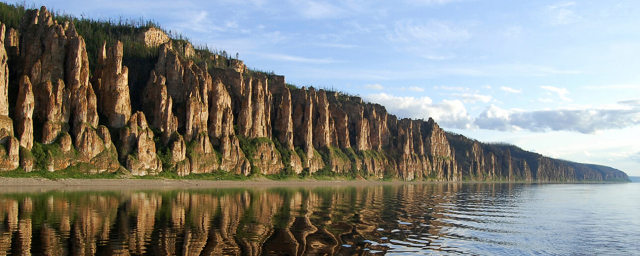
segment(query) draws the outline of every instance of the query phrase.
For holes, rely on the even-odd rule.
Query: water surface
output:
[[[418,184],[348,187],[224,189],[149,191],[53,192],[0,194],[0,254],[19,255],[182,255],[418,255],[426,254],[519,255],[631,255],[640,253],[640,183],[617,184]]]

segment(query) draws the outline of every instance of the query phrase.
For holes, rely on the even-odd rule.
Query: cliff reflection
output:
[[[462,184],[439,184],[413,185],[397,186],[300,188],[226,189],[182,191],[109,192],[57,192],[41,194],[22,194],[0,195],[0,255],[259,255],[367,255],[371,253],[384,253],[397,247],[438,249],[438,239],[449,224],[442,220],[454,207],[465,207],[457,202]],[[498,184],[501,189],[513,189]],[[476,189],[472,186],[465,189]]]

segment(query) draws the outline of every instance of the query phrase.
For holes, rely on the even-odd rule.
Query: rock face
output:
[[[223,76],[215,79],[212,85],[209,97],[212,101],[210,107],[209,125],[208,130],[214,146],[220,148],[221,158],[220,169],[228,172],[232,172],[246,175],[250,174],[251,168],[249,160],[245,156],[244,152],[240,149],[239,140],[235,135],[234,122],[234,118],[231,98],[223,82],[222,78],[228,83],[234,80],[228,80],[228,77]],[[227,71],[220,71],[223,75]]]
[[[19,165],[19,152],[20,142],[13,135],[13,122],[9,115],[9,104],[8,97],[9,81],[8,58],[7,53],[5,50],[5,41],[3,36],[0,36],[0,145],[5,146],[0,149],[0,171],[15,170]],[[5,25],[0,23],[0,35],[5,34]]]
[[[18,95],[15,108],[16,130],[20,146],[25,149],[24,154],[23,169],[32,170],[34,162],[29,153],[35,143],[50,144],[57,143],[62,154],[48,154],[44,160],[50,170],[59,170],[78,163],[86,163],[84,170],[91,173],[117,170],[119,166],[114,153],[97,134],[96,128],[99,122],[97,110],[98,99],[89,80],[90,73],[88,55],[84,39],[76,31],[73,23],[58,24],[44,7],[39,10],[28,10],[23,17],[18,32],[14,28],[3,38],[10,38],[11,61],[14,65]],[[34,130],[42,129],[41,137],[34,139]],[[73,148],[80,154],[75,155]]]
[[[20,79],[19,86],[19,92],[17,101],[16,105],[20,107],[16,109],[15,117],[18,123],[17,126],[17,135],[20,141],[20,145],[28,150],[31,150],[33,146],[33,129],[33,115],[35,103],[33,91],[30,81],[28,76],[24,76]]]
[[[433,120],[398,119],[382,106],[364,102],[361,98],[311,87],[299,89],[285,83],[285,77],[250,70],[239,60],[198,50],[185,40],[171,40],[163,31],[154,28],[126,37],[126,45],[119,41],[109,47],[105,44],[88,46],[71,22],[60,23],[44,8],[26,11],[18,28],[7,28],[0,23],[0,145],[0,170],[14,170],[20,165],[27,171],[43,168],[54,172],[74,165],[86,173],[114,172],[124,166],[134,175],[154,175],[164,171],[183,176],[221,171],[241,175],[305,174],[310,175],[337,173],[354,178],[450,181],[471,180],[506,181],[538,181],[627,180],[626,174],[608,167],[573,163],[549,158],[508,145],[480,143],[460,135],[448,134]],[[126,49],[140,43],[159,54],[145,57],[145,66],[134,70],[146,70],[131,75],[124,64],[140,56],[125,56]],[[89,58],[93,54],[97,55],[95,67],[90,67]],[[245,240],[241,245],[256,251],[251,242]],[[16,92],[18,96],[14,99],[8,95]],[[86,49],[100,49],[89,54]],[[288,240],[287,234],[277,239]]]
[[[426,149],[426,155],[428,156],[432,166],[432,169],[436,174],[437,179],[442,180],[449,180],[454,181],[461,180],[461,176],[457,168],[455,157],[455,153],[450,146],[445,133],[435,122],[434,120],[430,118],[423,128],[426,137],[424,143]]]
[[[120,136],[123,144],[121,154],[120,155],[126,157],[126,167],[130,170],[132,175],[139,176],[150,175],[154,175],[162,172],[162,163],[156,154],[156,150],[153,131],[148,126],[144,113],[140,112],[137,112],[131,116],[127,126],[121,129]]]
[[[178,126],[178,119],[173,113],[173,100],[168,94],[166,84],[166,78],[161,76],[159,78],[153,70],[150,79],[145,91],[145,102],[150,105],[149,109],[151,109],[152,117],[152,126],[162,132],[162,140],[165,145],[168,143],[174,133],[177,132]]]
[[[109,127],[118,128],[125,126],[131,115],[131,102],[128,81],[128,68],[122,65],[123,51],[123,44],[119,41],[107,50],[105,41],[98,56],[98,66],[93,80],[99,97],[99,110],[108,120]]]
[[[147,30],[139,34],[137,40],[140,42],[144,43],[146,46],[151,47],[157,47],[169,41],[170,39],[168,35],[163,31],[162,30],[157,28],[152,27]]]

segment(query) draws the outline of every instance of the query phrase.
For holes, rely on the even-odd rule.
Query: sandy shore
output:
[[[40,178],[0,178],[0,193],[36,192],[57,191],[77,191],[100,190],[146,190],[200,189],[223,188],[258,188],[281,187],[311,187],[334,186],[360,186],[383,185],[396,185],[416,183],[416,182],[388,181],[390,182],[366,181],[321,181],[309,180],[275,181],[271,180],[249,181],[222,181],[200,180],[185,180],[119,179],[70,179],[52,180]]]

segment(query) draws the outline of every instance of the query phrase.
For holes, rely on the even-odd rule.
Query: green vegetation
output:
[[[65,156],[64,152],[62,152],[60,142],[60,138],[63,135],[60,135],[57,140],[53,143],[49,144],[42,144],[38,142],[34,142],[34,144],[31,152],[35,160],[34,170],[46,170],[49,163],[55,160]],[[28,156],[27,152],[20,152],[23,153]]]
[[[289,83],[285,83],[285,85],[288,89],[293,90],[299,89],[301,88],[293,84]]]
[[[12,5],[4,3],[0,3],[0,19],[4,25],[8,28],[18,28],[23,15],[26,11],[26,5]]]
[[[303,163],[306,163],[308,160],[307,154],[299,147],[295,147],[295,152],[300,158]]]
[[[250,180],[251,178],[240,174],[236,174],[228,172],[222,170],[218,170],[211,173],[201,174],[191,174],[184,176],[179,176],[176,172],[168,171],[164,171],[154,176],[137,176],[133,178],[140,179],[164,179],[187,180],[238,180],[236,181]]]
[[[281,159],[284,166],[284,168],[281,172],[281,173],[276,176],[272,177],[268,177],[270,178],[275,179],[286,179],[290,178],[295,175],[295,173],[291,166],[291,159],[292,155],[297,155],[295,151],[290,150],[286,148],[285,148],[277,139],[273,141],[277,151],[280,153]]]
[[[255,153],[258,145],[265,143],[269,143],[272,144],[274,143],[271,139],[264,137],[250,139],[245,137],[241,135],[237,135],[239,142],[241,150],[242,150],[246,157],[252,165],[253,167],[254,155]]]
[[[323,168],[312,174],[312,178],[313,177],[318,180],[332,180],[336,178],[343,176],[333,171],[332,171],[330,166],[326,165]]]
[[[372,158],[378,160],[386,160],[387,158],[383,153],[373,150],[362,150],[357,152],[360,153],[360,156],[366,158]]]
[[[75,166],[70,166],[65,169],[53,172],[50,172],[42,169],[33,171],[28,173],[24,171],[21,167],[15,170],[4,172],[0,172],[0,177],[17,178],[43,178],[52,180],[69,179],[116,179],[122,177],[122,173],[118,172],[113,173],[105,172],[97,174],[89,174],[82,171],[86,168],[85,164],[79,164]]]

